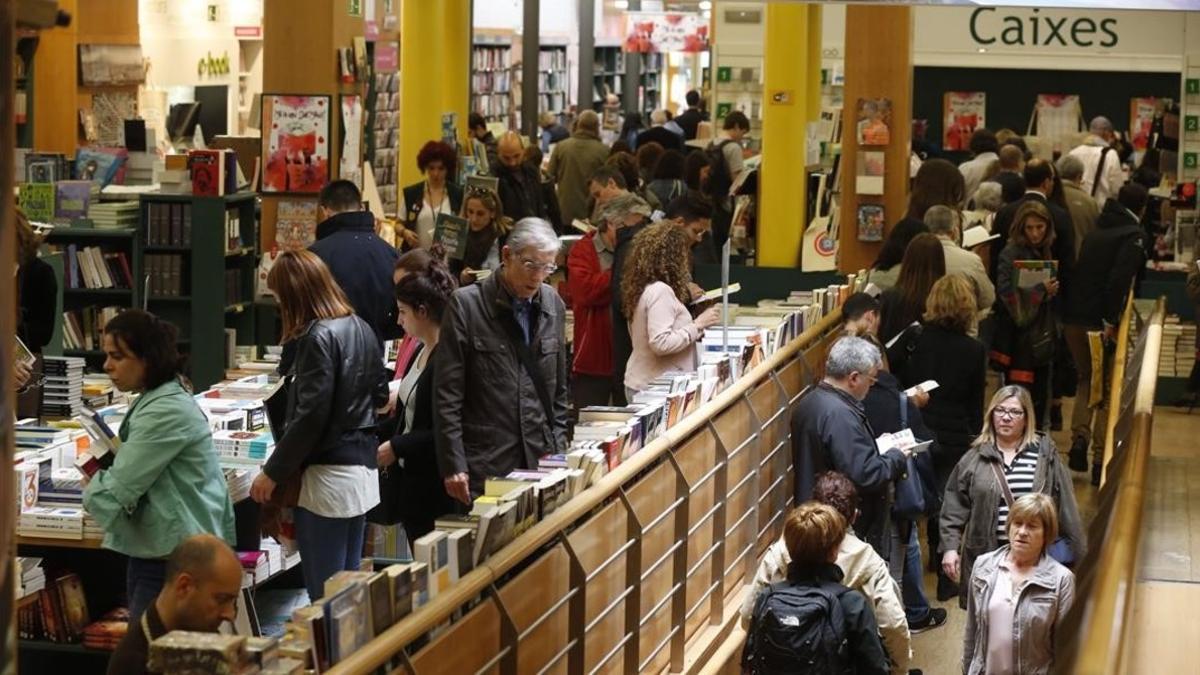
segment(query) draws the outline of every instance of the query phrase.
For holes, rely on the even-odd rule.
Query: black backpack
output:
[[[731,139],[724,139],[710,145],[706,150],[709,167],[708,188],[710,194],[714,195],[715,199],[722,203],[728,198],[732,183],[732,174],[723,153],[723,148],[726,144],[735,142]]]
[[[825,581],[814,584],[797,585],[787,580],[772,585],[757,599],[742,659],[743,672],[752,675],[834,675],[852,672],[845,622],[840,596],[851,589],[839,584]]]

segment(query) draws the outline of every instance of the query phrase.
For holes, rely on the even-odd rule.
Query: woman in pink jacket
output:
[[[704,330],[720,322],[720,307],[710,307],[694,318],[689,310],[691,276],[690,253],[691,240],[683,229],[668,221],[661,221],[650,226],[635,236],[631,253],[624,266],[621,284],[622,304],[629,326],[633,350],[626,367],[624,383],[630,399],[663,373],[695,371],[698,365],[697,345]]]

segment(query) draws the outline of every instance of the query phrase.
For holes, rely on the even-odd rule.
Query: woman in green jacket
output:
[[[135,622],[162,589],[166,558],[179,543],[193,534],[207,533],[222,537],[231,545],[235,542],[233,505],[211,441],[211,434],[206,417],[180,382],[175,327],[141,310],[127,310],[108,322],[104,331],[105,370],[116,388],[140,394],[131,405],[118,433],[122,443],[111,467],[96,474],[84,488],[84,508],[105,528],[104,547],[128,556],[127,595],[131,619]]]

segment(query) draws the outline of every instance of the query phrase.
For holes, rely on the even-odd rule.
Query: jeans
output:
[[[908,543],[905,550],[902,590],[902,596],[907,621],[910,625],[923,620],[927,617],[930,611],[930,606],[924,592],[923,585],[923,574],[921,550],[919,545],[918,528],[916,522],[911,522],[909,526]]]
[[[359,569],[365,530],[365,515],[348,518],[329,518],[316,514],[298,506],[294,511],[295,528],[305,586],[311,601],[315,602],[323,597],[324,582],[339,571]]]
[[[165,580],[166,560],[129,557],[127,567],[127,598],[130,615],[130,625],[136,626],[143,612],[153,603],[163,587]]]

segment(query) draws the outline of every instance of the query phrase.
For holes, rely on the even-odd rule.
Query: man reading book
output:
[[[237,612],[236,601],[240,594],[242,578],[242,567],[234,551],[220,538],[207,534],[191,536],[177,546],[167,560],[164,588],[135,625],[131,626],[110,659],[107,670],[107,675],[138,675],[146,672],[149,643],[173,630],[216,633],[222,622],[234,620]]]

